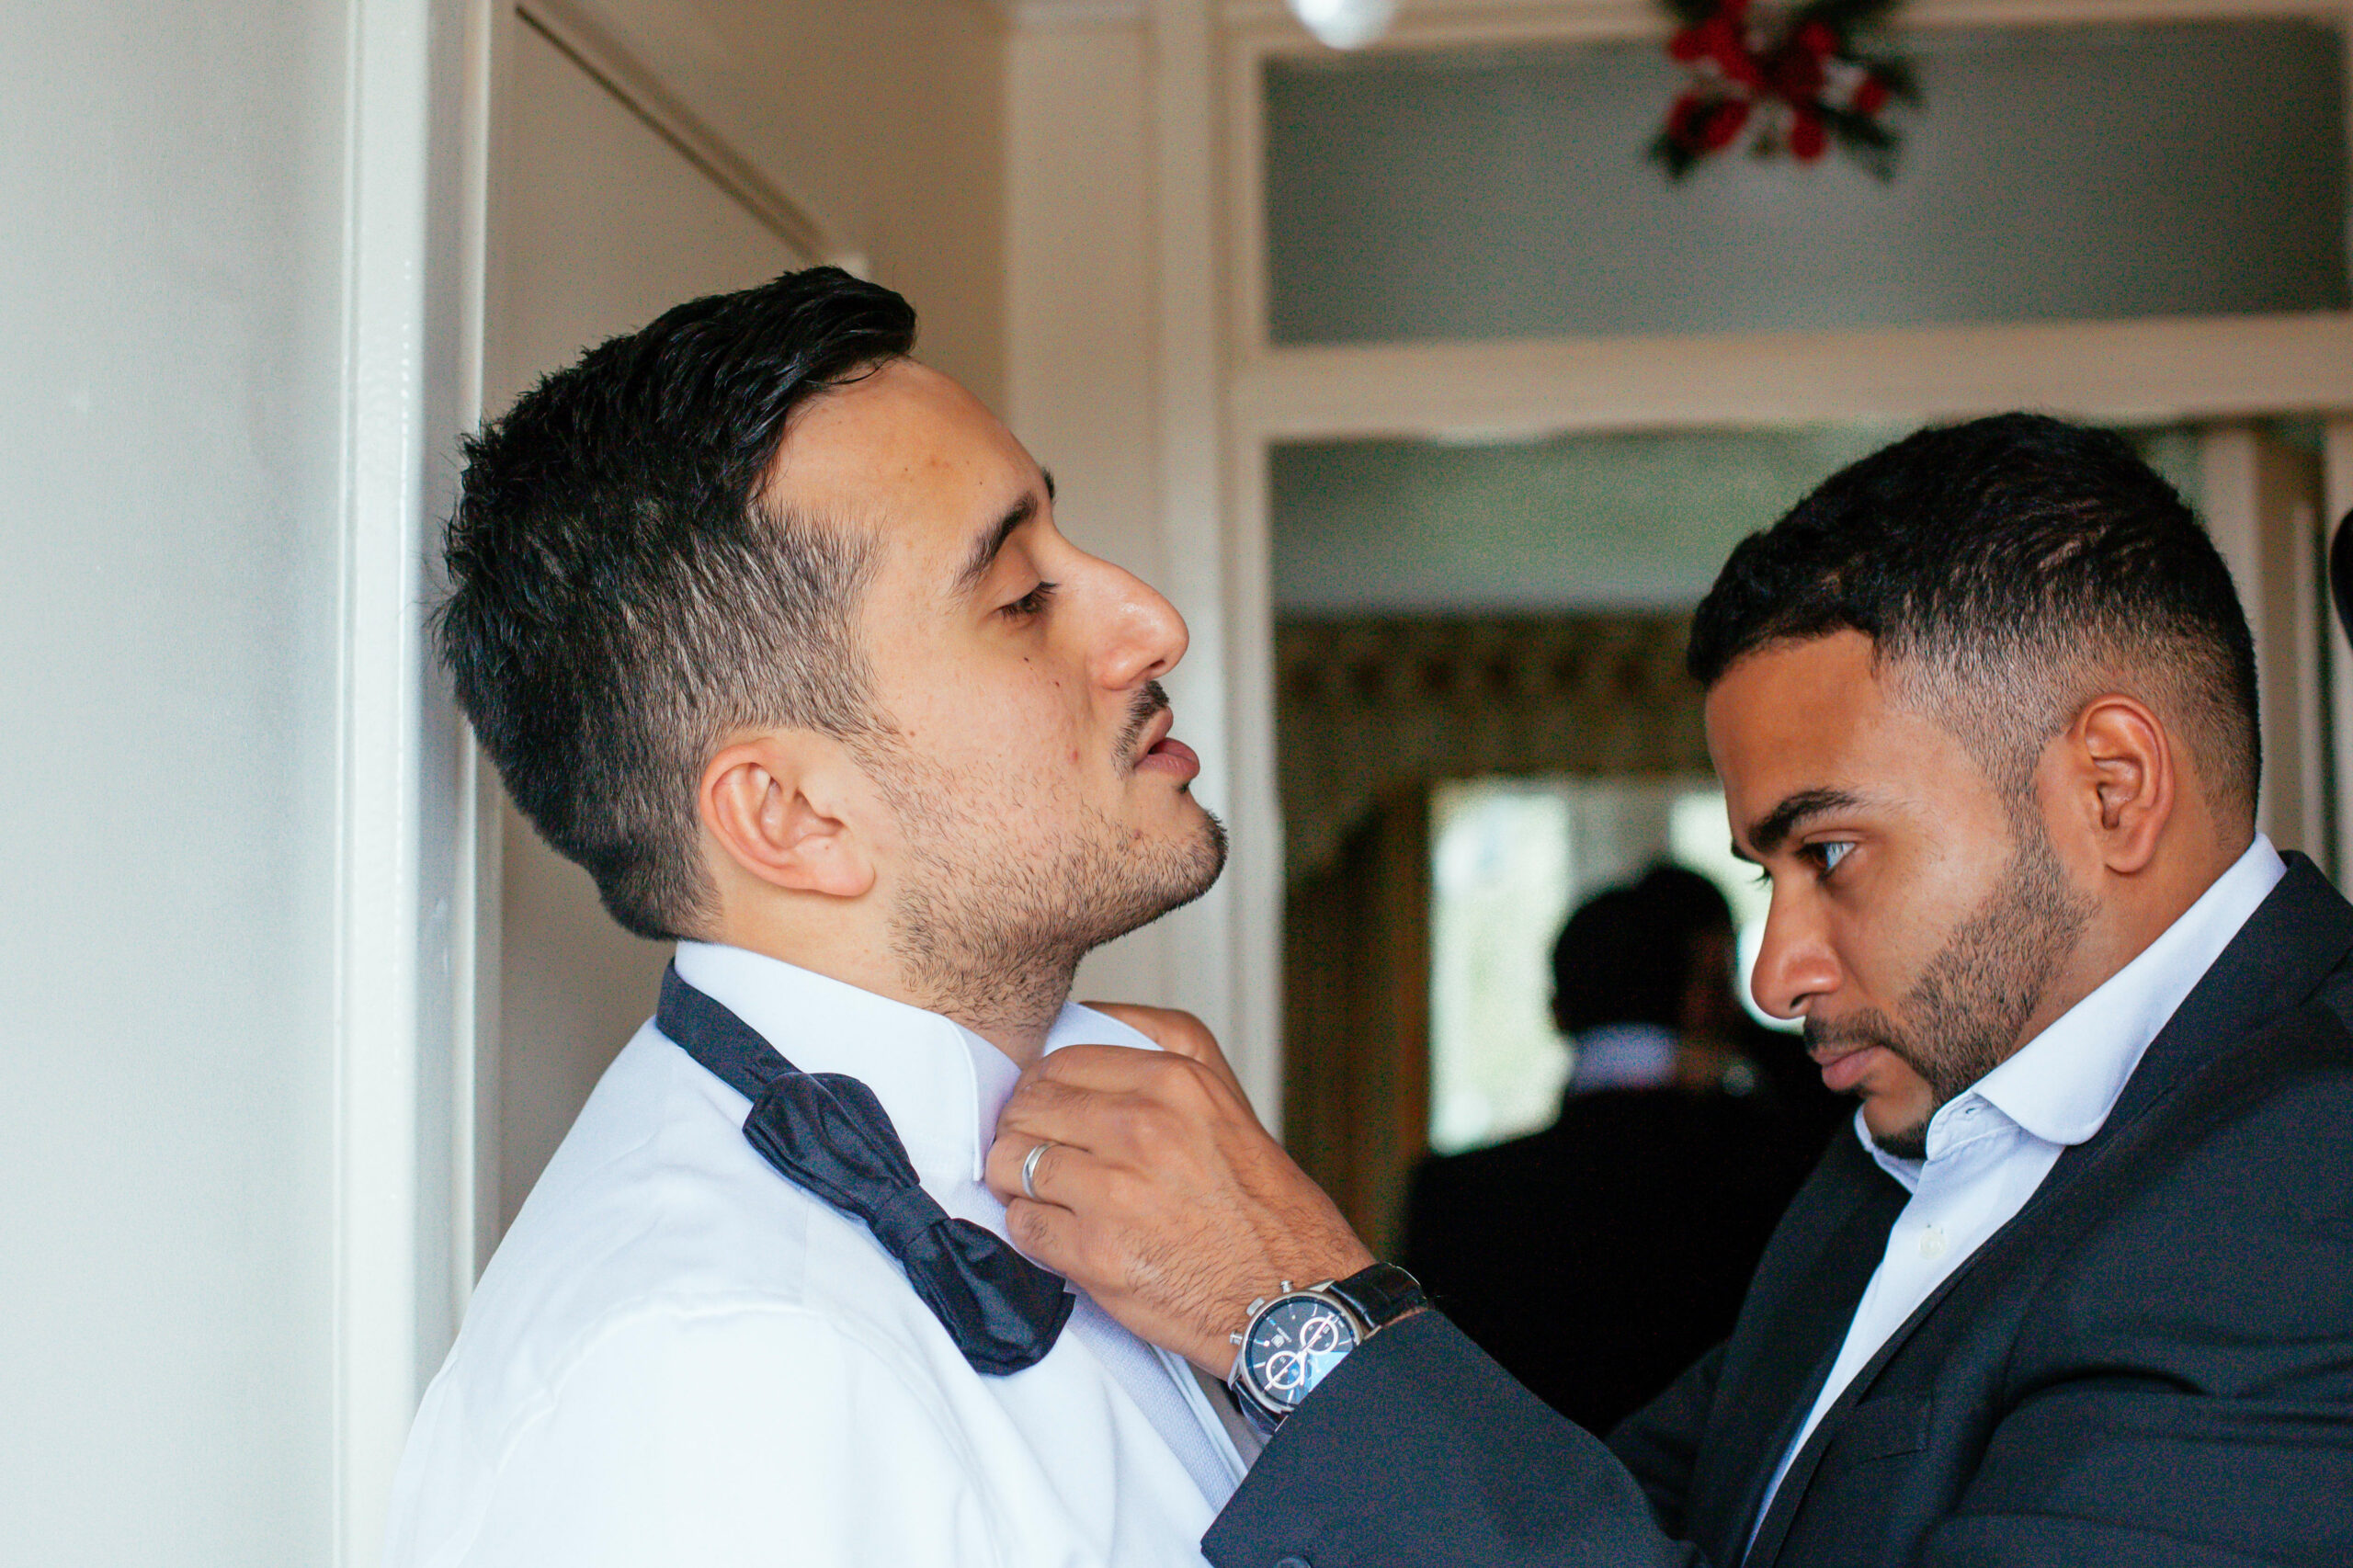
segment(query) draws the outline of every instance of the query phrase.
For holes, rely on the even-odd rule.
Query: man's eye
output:
[[[1855,846],[1852,843],[1841,841],[1826,841],[1808,846],[1817,860],[1823,874],[1826,875],[1835,870],[1837,866]]]
[[[1015,619],[1028,619],[1041,613],[1051,601],[1058,585],[1052,582],[1040,581],[1027,594],[1020,598],[1003,607],[1001,613]]]

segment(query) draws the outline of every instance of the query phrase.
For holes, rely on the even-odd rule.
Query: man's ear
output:
[[[2118,875],[2133,875],[2149,866],[2174,811],[2180,782],[2171,739],[2164,725],[2145,704],[2126,694],[2107,694],[2087,702],[2062,739],[2066,790],[2084,830],[2106,869]]]
[[[834,745],[816,737],[793,733],[764,734],[733,744],[714,755],[704,769],[697,802],[703,825],[728,858],[748,876],[779,889],[854,899],[870,890],[876,878],[870,847],[854,824],[852,767]]]

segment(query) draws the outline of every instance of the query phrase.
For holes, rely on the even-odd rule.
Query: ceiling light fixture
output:
[[[1303,26],[1322,42],[1336,49],[1355,49],[1374,41],[1388,29],[1397,12],[1397,0],[1288,0],[1290,7]]]

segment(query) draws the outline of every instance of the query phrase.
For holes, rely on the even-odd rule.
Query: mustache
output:
[[[1890,1022],[1882,1015],[1870,1013],[1829,1023],[1809,1017],[1802,1020],[1802,1037],[1810,1054],[1823,1048],[1834,1048],[1841,1052],[1869,1046],[1887,1047],[1900,1056],[1905,1055]]]
[[[1124,764],[1133,763],[1136,745],[1145,729],[1159,713],[1171,708],[1171,700],[1160,682],[1155,679],[1147,682],[1137,693],[1129,719],[1120,734],[1116,748],[1118,757]]]

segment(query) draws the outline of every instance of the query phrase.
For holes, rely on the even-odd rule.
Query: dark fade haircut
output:
[[[702,767],[727,736],[752,729],[801,728],[853,739],[873,733],[870,686],[854,617],[873,551],[848,519],[778,516],[761,492],[795,408],[912,350],[915,312],[900,295],[828,267],[787,274],[755,289],[687,302],[548,377],[464,447],[464,472],[444,551],[450,591],[436,615],[436,633],[460,702],[520,811],[556,850],[588,869],[611,916],[637,936],[666,940],[705,933],[714,894],[699,858],[696,800]]]
[[[1931,709],[1976,756],[2016,809],[2024,810],[2041,750],[2101,690],[2120,689],[2145,700],[2184,741],[2217,819],[2252,824],[2261,771],[2256,677],[2251,634],[2225,562],[2180,496],[2115,433],[2016,413],[1919,432],[1836,473],[1774,526],[1736,547],[1695,617],[1687,662],[1692,677],[1710,687],[1747,653],[1849,629],[1868,635],[1892,686]]]

